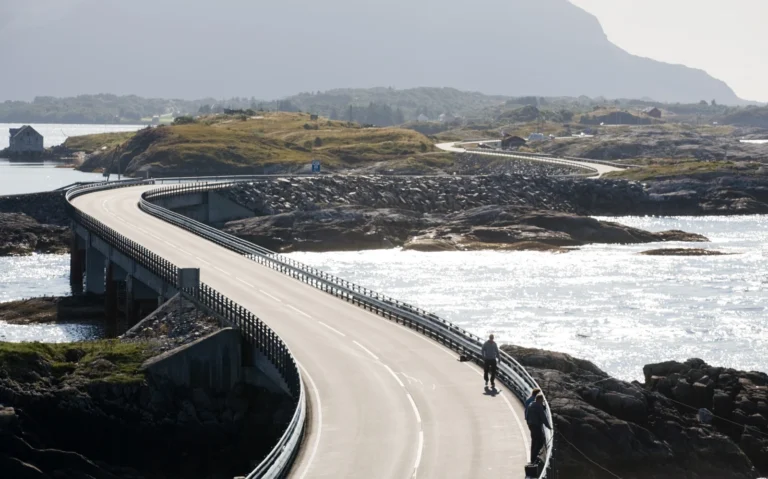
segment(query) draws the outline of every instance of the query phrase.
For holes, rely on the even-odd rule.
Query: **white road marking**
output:
[[[261,293],[265,295],[278,302],[282,303],[282,300],[262,290],[259,290]]]
[[[419,425],[422,421],[419,411],[411,394],[409,393],[408,392],[407,396],[415,414],[417,422]]]
[[[305,316],[306,317],[311,319],[311,317],[310,315],[295,307],[291,305],[288,305],[288,307],[301,314]]]
[[[419,431],[419,443],[417,453],[414,469],[414,473],[413,477],[416,477],[421,460],[422,455],[423,451],[424,439],[424,435],[423,431]]]
[[[177,248],[177,246],[172,243],[165,240],[163,240],[164,243],[174,248]]]
[[[313,415],[316,419],[316,437],[310,455],[300,479],[304,479],[308,474],[318,450],[321,438],[323,417],[322,412],[322,405],[318,389],[314,381],[302,364],[297,362],[303,373],[303,377],[309,381],[317,406],[312,408]]]
[[[251,284],[238,277],[236,279],[240,282],[249,287],[253,288],[254,286]]]
[[[374,360],[379,361],[379,359],[377,356],[364,346],[358,342],[354,340],[352,342],[362,349],[371,356]]]
[[[336,329],[321,321],[318,321],[319,324],[329,329],[339,335],[343,337],[346,337],[346,334]]]
[[[200,256],[195,256],[195,260],[196,259],[201,262],[207,265],[210,265],[210,263],[202,258],[198,257]]]
[[[382,363],[382,364],[389,372],[395,379],[402,388],[406,388],[404,384],[393,370],[387,365]]]
[[[502,397],[511,411],[514,416],[516,421],[525,445],[525,451],[530,451],[530,446],[528,436],[517,413],[510,402],[507,398],[506,395],[502,394]]]
[[[221,268],[214,266],[214,269],[218,270],[218,271],[223,273],[227,275],[227,276],[231,276],[233,275],[229,272]]]

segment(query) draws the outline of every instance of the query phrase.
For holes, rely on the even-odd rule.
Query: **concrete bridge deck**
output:
[[[511,159],[563,165],[594,171],[596,178],[600,178],[606,173],[623,170],[624,169],[604,163],[586,160],[562,159],[563,158],[541,156],[541,157],[517,154],[513,151],[491,150],[487,151],[475,150],[468,150],[464,148],[465,145],[483,143],[498,143],[501,141],[495,140],[489,140],[485,141],[480,140],[471,142],[454,142],[442,143],[435,145],[440,150],[456,153],[470,153],[478,155],[488,156],[505,157]]]
[[[300,364],[310,403],[310,414],[306,437],[291,476],[297,478],[333,478],[356,477],[379,478],[447,478],[524,477],[523,466],[527,461],[529,439],[521,405],[513,393],[496,384],[500,392],[493,397],[484,390],[481,370],[471,363],[460,363],[454,353],[414,332],[254,262],[140,211],[137,205],[142,192],[157,186],[140,186],[92,193],[73,199],[74,206],[180,267],[200,267],[201,280],[257,315],[283,338]]]

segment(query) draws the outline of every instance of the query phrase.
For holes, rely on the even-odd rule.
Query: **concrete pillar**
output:
[[[80,248],[78,237],[76,233],[73,233],[70,244],[70,282],[72,295],[83,294],[83,268],[85,260],[84,250]]]
[[[117,294],[117,276],[115,270],[115,266],[112,262],[108,262],[106,269],[105,302],[106,336],[110,338],[118,336],[118,326],[117,319],[118,307],[117,303],[118,299]]]
[[[96,294],[104,294],[105,290],[105,284],[106,258],[99,251],[92,247],[89,247],[86,252],[86,275],[85,288],[86,292]]]
[[[141,320],[145,316],[155,310],[158,306],[158,294],[149,287],[142,283],[130,274],[126,276],[126,315],[129,327]]]

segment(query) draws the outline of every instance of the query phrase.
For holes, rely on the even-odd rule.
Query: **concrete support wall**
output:
[[[101,252],[92,246],[89,245],[86,251],[86,272],[85,291],[89,293],[100,294],[105,293],[105,284],[106,258]]]
[[[147,361],[142,366],[154,381],[192,388],[202,388],[222,392],[228,391],[240,381],[242,370],[241,361],[241,341],[239,332],[231,328],[226,328],[208,336]]]
[[[70,284],[72,295],[83,293],[83,278],[85,262],[85,251],[82,245],[83,241],[77,234],[73,233],[70,245]]]
[[[216,224],[238,219],[246,218],[255,216],[253,212],[215,192],[205,192],[203,193],[192,193],[185,195],[153,200],[158,205],[200,222],[208,224]]]
[[[214,224],[229,221],[247,218],[255,216],[254,212],[234,202],[215,192],[208,192],[208,222]]]

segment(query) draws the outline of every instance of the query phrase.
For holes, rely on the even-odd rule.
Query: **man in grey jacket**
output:
[[[494,341],[494,335],[491,334],[488,341],[485,342],[482,348],[481,352],[484,363],[484,376],[485,386],[488,387],[489,375],[490,375],[491,388],[495,389],[495,380],[497,369],[497,364],[499,356],[499,350],[497,345]]]

